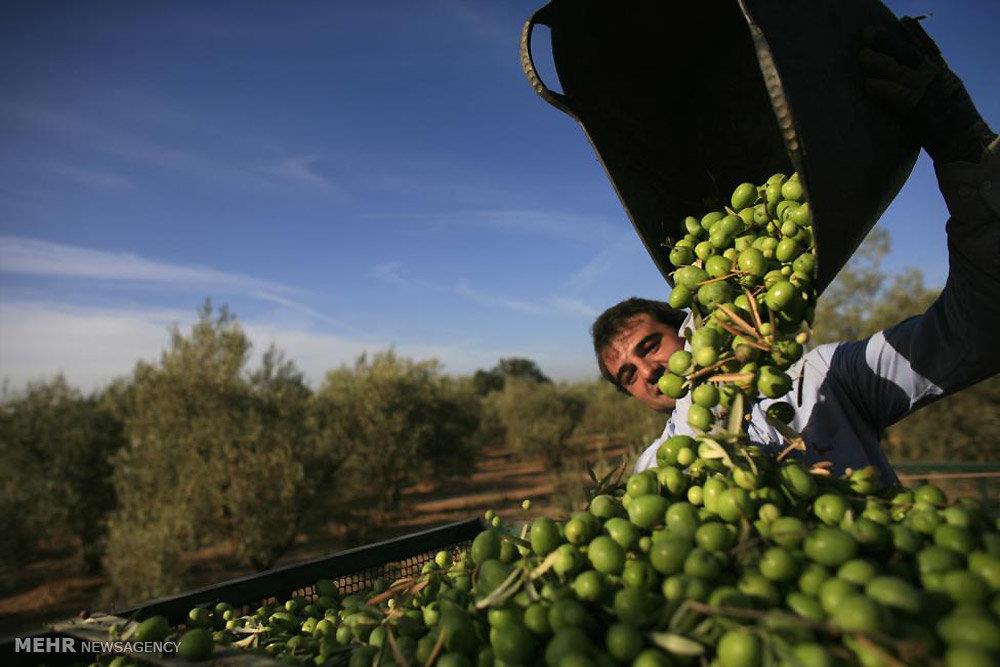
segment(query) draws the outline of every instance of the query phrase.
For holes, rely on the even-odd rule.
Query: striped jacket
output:
[[[821,345],[807,352],[788,372],[793,381],[792,390],[784,398],[759,400],[752,407],[748,436],[767,450],[776,453],[785,445],[782,436],[765,420],[764,412],[771,402],[785,400],[797,408],[790,427],[803,435],[807,445],[806,462],[831,461],[835,472],[875,465],[884,483],[897,479],[879,443],[883,430],[921,407],[1000,372],[1000,140],[995,138],[980,163],[954,163],[936,166],[939,185],[951,215],[947,225],[949,275],[942,292],[927,311],[862,340]],[[695,435],[686,421],[691,395],[678,400],[661,437],[641,454],[635,465],[636,472],[656,466],[656,451],[663,440],[677,434]]]

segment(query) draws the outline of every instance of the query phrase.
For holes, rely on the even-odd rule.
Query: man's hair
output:
[[[610,382],[620,391],[627,393],[607,368],[602,358],[602,352],[621,332],[629,321],[640,315],[647,314],[659,323],[672,327],[678,331],[688,315],[685,311],[673,308],[664,302],[632,297],[621,302],[605,310],[595,321],[591,328],[595,354],[600,371],[603,377]]]

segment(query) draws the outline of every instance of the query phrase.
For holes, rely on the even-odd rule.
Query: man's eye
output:
[[[645,356],[654,351],[659,347],[662,338],[656,338],[646,343],[641,350],[641,355]]]

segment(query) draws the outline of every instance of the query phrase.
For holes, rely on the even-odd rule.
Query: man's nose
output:
[[[637,366],[642,378],[647,382],[651,384],[657,381],[662,373],[662,366],[657,362],[645,358],[641,358]]]

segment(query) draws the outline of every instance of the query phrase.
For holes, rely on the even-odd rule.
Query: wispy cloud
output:
[[[316,167],[321,158],[317,155],[302,155],[288,157],[280,160],[272,166],[263,168],[264,171],[290,183],[314,189],[334,196],[340,199],[347,199],[347,193],[342,186],[321,173]]]
[[[603,244],[618,236],[619,228],[602,218],[559,212],[540,210],[523,210],[487,210],[478,212],[477,217],[487,224],[501,230],[513,233],[539,235],[588,243]]]
[[[204,292],[221,290],[248,296],[300,312],[315,320],[350,329],[347,324],[317,311],[299,300],[304,291],[273,281],[263,280],[244,274],[222,271],[208,267],[177,264],[149,259],[133,253],[100,250],[45,241],[25,237],[0,235],[0,273],[52,277],[70,277],[188,288]]]
[[[608,249],[604,249],[599,252],[589,261],[571,274],[566,281],[567,287],[574,289],[582,289],[595,284],[609,273],[613,266],[613,255],[615,254]]]
[[[65,140],[85,145],[88,151],[96,151],[129,162],[243,190],[282,190],[291,185],[308,187],[311,191],[342,198],[346,195],[344,189],[317,170],[316,165],[320,158],[316,155],[292,155],[273,160],[253,156],[220,158],[202,151],[153,141],[134,133],[36,104],[0,102],[0,113],[14,121],[59,136]],[[64,168],[64,176],[82,179],[99,180],[101,176]]]
[[[170,96],[169,97],[128,87],[115,87],[101,91],[100,95],[108,108],[127,109],[131,118],[140,118],[144,124],[168,127],[196,128],[199,133],[216,133],[220,125],[199,123],[189,108],[184,105],[181,98]]]
[[[372,268],[371,276],[400,288],[409,290],[418,289],[441,293],[453,294],[467,301],[485,306],[496,307],[527,315],[543,315],[566,314],[574,316],[592,317],[596,311],[579,299],[557,295],[540,299],[526,300],[513,298],[483,290],[474,286],[466,279],[459,279],[455,284],[441,284],[404,274],[402,262],[390,261],[379,264]]]
[[[532,315],[569,315],[575,317],[593,318],[597,312],[580,299],[561,296],[551,296],[536,300],[524,300],[514,299],[472,288],[467,281],[460,281],[451,291],[468,300],[483,305],[502,308],[516,312]]]
[[[481,166],[455,157],[445,157],[428,154],[414,155],[396,151],[368,151],[351,156],[350,170],[357,180],[357,187],[376,193],[387,193],[404,196],[436,206],[443,200],[447,201],[453,206],[476,206],[485,201],[509,201],[513,195],[509,190],[497,184],[493,174],[483,170]]]
[[[91,188],[112,191],[119,191],[132,189],[133,185],[127,178],[115,173],[96,169],[80,167],[72,164],[60,162],[48,162],[43,165],[43,169],[49,173]]]
[[[1,235],[0,240],[0,272],[26,275],[78,277],[189,285],[216,285],[244,292],[289,292],[291,288],[274,282],[264,281],[244,275],[225,272],[205,267],[180,265],[148,259],[132,253],[106,251],[16,236]]]
[[[377,265],[372,268],[371,273],[374,277],[380,280],[396,286],[405,288],[411,286],[411,282],[403,278],[401,273],[402,267],[402,263],[397,261],[388,261]]]
[[[510,45],[516,37],[519,25],[510,23],[492,12],[489,3],[481,6],[459,0],[439,0],[439,4],[447,11],[449,16],[453,16],[458,18],[482,35],[505,45]]]
[[[607,278],[614,269],[617,263],[624,261],[629,254],[634,251],[634,246],[639,243],[632,229],[620,234],[617,238],[598,252],[586,263],[571,274],[565,283],[566,287],[573,290],[579,290],[589,288]]]
[[[454,293],[468,300],[482,305],[497,306],[513,311],[528,314],[542,314],[546,310],[539,304],[505,297],[484,292],[473,288],[465,280],[461,280],[451,289]]]
[[[263,292],[259,291],[250,293],[251,296],[298,312],[308,317],[309,319],[334,326],[346,331],[357,333],[359,330],[352,325],[340,319],[328,316],[307,305],[271,292]]]
[[[549,301],[552,307],[562,312],[592,319],[598,314],[596,310],[580,299],[561,297],[552,297]]]
[[[49,201],[48,193],[42,188],[15,187],[10,187],[6,185],[0,185],[0,201],[8,205],[17,205],[34,209],[39,209]]]
[[[465,227],[474,224],[508,234],[545,237],[600,246],[615,242],[622,234],[622,225],[613,223],[604,218],[558,211],[535,209],[471,209],[414,216],[410,219],[423,222],[437,231],[445,230],[457,226]]]
[[[270,187],[273,183],[268,178],[242,165],[209,157],[193,151],[153,142],[131,133],[56,111],[40,105],[19,103],[0,103],[0,108],[4,114],[21,122],[61,136],[65,139],[85,144],[89,150],[96,150],[130,161],[157,168],[168,169],[197,178],[244,188]]]

